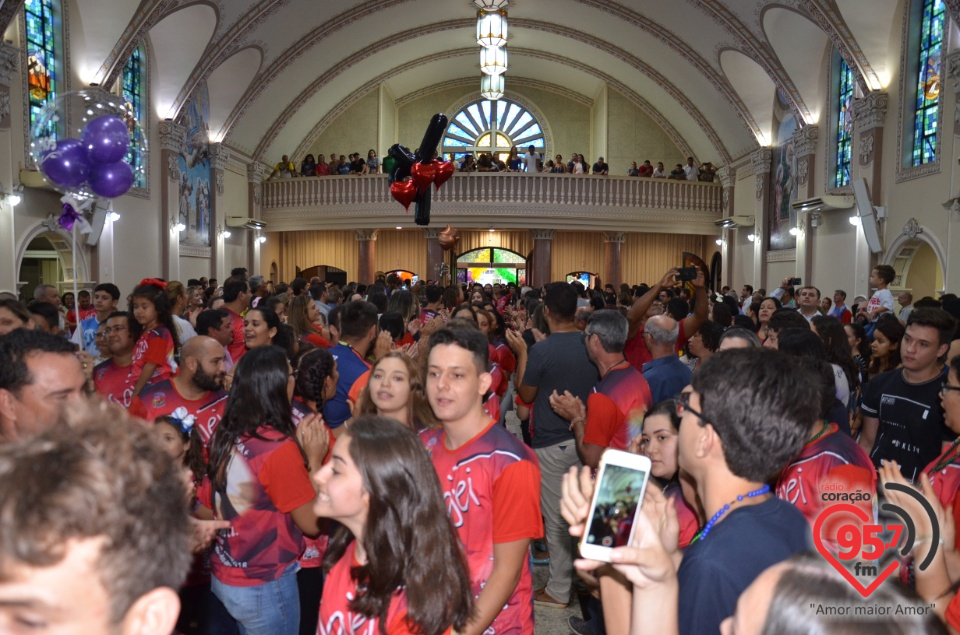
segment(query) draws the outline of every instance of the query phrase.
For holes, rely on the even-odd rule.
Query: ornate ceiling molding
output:
[[[24,4],[24,0],[6,0],[0,3],[0,33],[4,33],[19,13]]]
[[[813,20],[828,36],[849,68],[853,71],[856,82],[862,93],[866,94],[875,87],[879,87],[881,84],[876,74],[843,18],[841,12],[832,0],[797,0],[798,6],[808,13]]]
[[[682,38],[666,29],[660,24],[647,17],[635,12],[612,0],[576,0],[581,3],[613,15],[622,20],[640,29],[662,42],[685,59],[706,78],[710,81],[726,100],[733,106],[755,138],[759,138],[760,129],[750,112],[724,74],[698,53]],[[512,19],[511,24],[515,24],[518,20]]]
[[[144,40],[149,30],[159,22],[160,18],[176,5],[176,0],[146,0],[137,10],[116,44],[95,75],[97,83],[103,86],[111,86],[119,76],[126,61],[132,54],[137,45]]]
[[[693,4],[712,16],[715,23],[722,26],[739,41],[744,50],[739,51],[760,64],[777,87],[790,98],[797,120],[801,125],[813,118],[798,89],[783,66],[769,42],[765,43],[751,32],[747,25],[740,20],[735,13],[716,0],[691,0]]]
[[[619,92],[658,124],[682,152],[693,155],[688,143],[662,114],[632,89],[614,78],[589,66],[568,58],[558,59],[554,55],[539,51],[514,48],[512,53],[551,61],[575,68],[596,77]],[[253,154],[255,159],[262,160],[269,146],[296,111],[329,81],[347,69],[344,68],[324,79],[334,68],[303,91],[296,101],[285,109],[265,134]],[[339,100],[337,107],[326,114],[298,147],[309,148],[327,125],[365,94],[390,77],[394,71],[388,71],[365,83],[346,98]],[[704,131],[726,164],[731,158],[707,119],[686,99],[687,104],[681,104],[686,109],[688,104],[695,111],[690,113]],[[453,57],[475,55],[477,50],[471,47],[422,57],[405,64],[405,68],[411,68]],[[339,65],[349,68],[357,59],[347,59]]]
[[[539,89],[555,93],[587,107],[593,107],[594,100],[580,93],[559,85],[533,78],[518,76],[510,74],[510,85]],[[395,107],[400,108],[412,102],[429,95],[449,89],[471,87],[477,84],[476,78],[461,78],[450,80],[429,86],[407,94],[395,100]]]

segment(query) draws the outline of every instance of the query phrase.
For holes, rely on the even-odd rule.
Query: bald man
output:
[[[226,373],[224,347],[212,338],[199,335],[188,340],[181,349],[180,373],[169,379],[146,386],[140,394],[133,398],[130,407],[130,413],[149,421],[165,415],[171,416],[191,426],[197,425],[203,442],[207,445],[223,413],[227,400],[227,392],[222,388]]]
[[[654,403],[674,397],[691,382],[692,371],[679,360],[676,351],[676,344],[679,333],[679,323],[668,315],[659,315],[647,319],[643,333],[645,343],[653,359],[642,366],[642,373],[650,388]]]

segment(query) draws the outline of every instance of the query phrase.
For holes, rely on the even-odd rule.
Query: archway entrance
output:
[[[570,283],[578,280],[585,288],[589,289],[594,288],[597,275],[596,273],[583,271],[578,271],[576,272],[571,272],[566,275],[566,281]]]
[[[457,280],[464,283],[497,284],[513,283],[522,286],[526,284],[527,272],[527,260],[523,255],[508,249],[497,247],[483,247],[460,254],[457,259]]]
[[[342,287],[347,284],[347,272],[336,267],[324,265],[318,265],[298,272],[298,276],[309,280],[314,277],[318,277],[326,283],[334,283],[338,284]]]
[[[400,269],[395,270],[387,271],[385,276],[389,276],[392,274],[396,274],[400,278],[403,283],[409,281],[411,285],[416,284],[419,280],[419,275],[411,271]]]
[[[18,281],[25,283],[20,290],[20,297],[28,301],[32,299],[34,291],[38,285],[47,284],[54,285],[62,293],[65,289],[68,280],[72,281],[72,275],[68,276],[71,265],[71,260],[63,260],[64,253],[70,258],[70,245],[59,236],[51,233],[46,233],[33,238],[27,245],[20,262]]]
[[[938,298],[938,291],[942,291],[944,287],[944,276],[941,264],[933,248],[925,242],[917,241],[902,247],[892,263],[897,275],[890,287],[895,296],[898,290],[910,291],[913,296],[914,300],[927,296]]]

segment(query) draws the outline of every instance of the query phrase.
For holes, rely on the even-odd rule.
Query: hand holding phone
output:
[[[681,267],[677,269],[677,281],[680,282],[691,281],[696,280],[698,273],[697,267],[693,266],[688,267]]]
[[[610,553],[614,548],[630,545],[636,523],[636,517],[641,505],[650,474],[650,461],[647,457],[616,450],[606,450],[601,460],[592,502],[587,518],[587,523],[580,546],[581,555],[586,558],[610,563]]]

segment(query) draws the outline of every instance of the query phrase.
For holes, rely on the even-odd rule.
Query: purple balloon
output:
[[[130,137],[127,126],[119,117],[112,115],[103,115],[88,122],[82,131],[81,140],[87,152],[88,160],[91,165],[98,164],[111,164],[122,160],[127,153],[130,143]]]
[[[129,164],[122,160],[113,163],[93,165],[90,170],[88,181],[90,189],[99,196],[107,198],[115,198],[124,194],[130,189],[134,181],[134,172]]]
[[[87,179],[90,169],[87,159],[86,149],[80,140],[71,138],[57,140],[55,149],[44,154],[40,166],[43,173],[54,184],[64,188],[74,188],[80,186]]]

